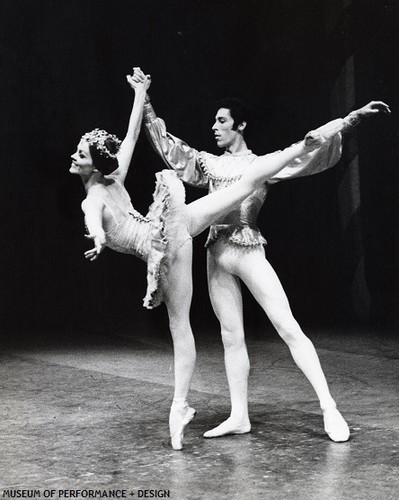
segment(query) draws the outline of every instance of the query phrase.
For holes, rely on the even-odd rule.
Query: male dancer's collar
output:
[[[228,152],[230,151],[225,151],[224,153],[225,155],[234,156],[242,156],[253,155],[252,150],[247,149],[247,150],[239,152],[234,153]]]

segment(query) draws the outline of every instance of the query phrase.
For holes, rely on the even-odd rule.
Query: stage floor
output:
[[[221,342],[217,340],[199,340],[197,364],[189,403],[197,409],[197,416],[186,429],[184,449],[180,452],[171,450],[168,437],[168,414],[172,393],[173,375],[171,343],[145,333],[142,339],[108,335],[91,336],[65,333],[62,340],[53,341],[50,333],[28,342],[17,340],[2,350],[0,369],[1,390],[0,451],[0,495],[33,494],[38,498],[60,498],[63,490],[73,490],[69,494],[81,498],[92,490],[101,490],[102,495],[110,490],[131,499],[168,496],[173,499],[205,499],[386,500],[399,498],[398,419],[399,341],[393,337],[367,332],[308,331],[317,349],[332,392],[350,426],[352,435],[350,442],[338,444],[329,441],[322,428],[322,420],[312,389],[294,364],[285,345],[270,331],[270,339],[248,341],[251,363],[250,388],[250,410],[252,429],[251,434],[207,440],[201,434],[224,420],[230,412]]]

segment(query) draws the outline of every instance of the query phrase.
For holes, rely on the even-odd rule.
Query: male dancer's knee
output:
[[[242,329],[231,327],[233,328],[227,328],[222,326],[221,331],[221,335],[223,344],[225,350],[235,350],[245,347],[245,342],[244,333]]]
[[[273,326],[274,326],[280,336],[289,347],[292,347],[298,343],[303,341],[306,337],[302,331],[298,323],[292,315],[282,315],[272,319]]]

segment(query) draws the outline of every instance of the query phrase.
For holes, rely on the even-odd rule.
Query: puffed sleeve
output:
[[[348,124],[345,119],[336,119],[309,133],[313,137],[319,139],[322,143],[317,149],[299,156],[279,172],[269,179],[269,183],[276,183],[283,180],[313,175],[324,171],[334,166],[340,160],[342,151],[342,133],[346,131]]]
[[[147,100],[144,106],[143,121],[147,137],[157,154],[161,157],[168,167],[176,171],[179,178],[186,183],[197,187],[208,188],[209,180],[207,174],[202,169],[198,159],[199,152],[180,139],[167,132],[164,120],[156,116],[155,112],[149,100]]]

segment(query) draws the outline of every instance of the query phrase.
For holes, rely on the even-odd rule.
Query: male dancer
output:
[[[372,101],[367,105],[349,114],[346,118],[333,121],[314,131],[319,134],[325,133],[330,137],[316,154],[304,154],[263,184],[236,209],[211,227],[206,246],[208,250],[208,282],[211,304],[220,323],[225,355],[225,364],[231,400],[231,413],[228,419],[212,430],[205,432],[204,437],[209,438],[232,434],[249,433],[251,428],[248,412],[247,392],[249,371],[249,360],[245,341],[242,299],[240,281],[244,283],[266,313],[279,334],[288,346],[294,360],[311,384],[319,400],[323,416],[324,428],[330,439],[336,442],[348,441],[350,434],[349,427],[338,410],[330,392],[315,349],[310,339],[305,336],[292,314],[285,292],[275,272],[266,258],[263,246],[265,241],[256,225],[256,220],[271,185],[282,180],[315,174],[334,166],[340,158],[342,133],[348,132],[362,119],[380,112],[389,113],[389,107],[381,101]],[[221,103],[216,115],[213,129],[217,145],[225,150],[223,155],[217,156],[191,148],[186,143],[167,132],[164,121],[157,117],[147,95],[143,119],[150,140],[156,151],[168,166],[176,171],[182,180],[191,185],[208,189],[212,192],[235,182],[257,157],[246,145],[244,133],[247,124],[244,108],[240,102],[234,99]],[[144,73],[136,67],[133,78],[144,79]]]

